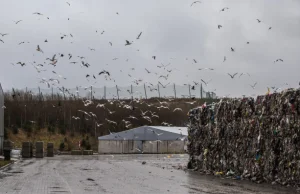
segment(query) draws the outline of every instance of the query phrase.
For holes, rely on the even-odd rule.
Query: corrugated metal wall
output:
[[[3,109],[4,103],[4,95],[3,90],[1,84],[0,85],[0,155],[2,155],[3,148],[4,134],[4,107]]]

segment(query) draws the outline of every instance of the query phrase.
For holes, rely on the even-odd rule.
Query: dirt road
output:
[[[32,193],[36,194],[53,193],[72,193],[76,194],[89,193],[112,193],[116,194],[151,193],[168,193],[172,194],[177,193],[181,194],[190,193],[255,193],[296,193],[296,188],[288,188],[272,187],[269,185],[259,185],[250,183],[247,181],[235,181],[228,179],[222,179],[217,177],[201,175],[194,172],[187,172],[177,169],[186,164],[188,156],[184,155],[116,155],[112,156],[106,155],[96,155],[92,156],[56,156],[52,158],[20,160],[11,166],[0,172],[0,193],[18,193],[27,194]],[[146,162],[146,164],[141,163]]]

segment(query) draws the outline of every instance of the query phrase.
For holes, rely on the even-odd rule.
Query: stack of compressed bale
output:
[[[43,158],[44,156],[44,149],[43,145],[44,147],[44,142],[40,141],[38,142],[36,142],[36,158]]]
[[[47,157],[53,157],[54,155],[54,144],[52,143],[47,143]]]
[[[10,158],[11,151],[13,147],[13,142],[9,140],[5,140],[3,143],[3,151],[4,159],[6,160],[10,160],[11,156]]]
[[[25,158],[31,158],[32,156],[32,148],[33,150],[32,146],[32,143],[30,142],[22,142],[22,157]]]
[[[223,99],[218,103],[213,106],[203,106],[193,109],[189,113],[189,118],[190,122],[188,132],[188,150],[190,158],[188,167],[208,173],[231,176],[238,179],[250,179],[258,183],[264,181],[286,185],[295,185],[300,184],[300,146],[300,123],[299,119],[300,111],[300,90],[294,90],[290,89],[282,92],[263,96],[259,96],[255,101],[253,98],[233,99]]]

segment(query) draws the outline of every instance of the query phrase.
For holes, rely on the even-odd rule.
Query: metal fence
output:
[[[111,99],[116,98],[124,99],[133,97],[136,98],[166,97],[181,98],[189,98],[193,97],[198,98],[216,98],[216,94],[214,92],[210,92],[201,85],[193,86],[189,85],[181,86],[173,84],[169,84],[167,87],[163,87],[158,84],[155,86],[151,86],[144,84],[145,85],[133,86],[133,85],[125,87],[123,86],[107,87],[105,86],[101,88],[93,87],[93,86],[82,88],[84,87],[70,88],[49,88],[45,89],[39,88],[29,88],[24,91],[34,94],[38,94],[41,96],[45,95],[49,95],[53,97],[60,95],[65,95],[66,98],[71,94],[77,97],[82,97],[100,99]]]
[[[1,84],[0,85],[0,155],[2,155],[3,148],[4,134],[4,94]]]

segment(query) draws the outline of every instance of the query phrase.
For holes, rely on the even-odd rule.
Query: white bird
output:
[[[140,110],[141,111],[141,115],[144,116],[150,111],[148,111],[142,112],[144,111]]]
[[[103,125],[104,124],[98,123],[96,122],[97,127],[99,127]]]
[[[169,107],[162,106],[158,106],[160,107],[157,107],[157,109],[169,109]]]
[[[100,107],[98,108],[105,108],[105,104],[100,104],[99,102],[96,107],[96,108]]]
[[[111,111],[107,108],[109,114],[114,114],[115,112],[116,111]]]
[[[143,118],[151,123],[152,123],[152,122],[151,118],[147,116],[143,116],[142,118]]]
[[[181,111],[182,113],[182,109],[180,108],[176,108],[172,111],[174,112],[177,111]]]
[[[184,103],[191,104],[192,105],[196,103],[198,101],[194,101],[192,102],[186,102]]]
[[[6,109],[6,105],[5,107],[3,104],[2,109]]]
[[[130,115],[128,118],[131,119],[138,120],[136,117]]]
[[[79,120],[81,118],[73,116],[72,115],[72,119]]]
[[[117,125],[118,124],[114,121],[108,120],[106,117],[105,119],[106,121],[111,124]]]

